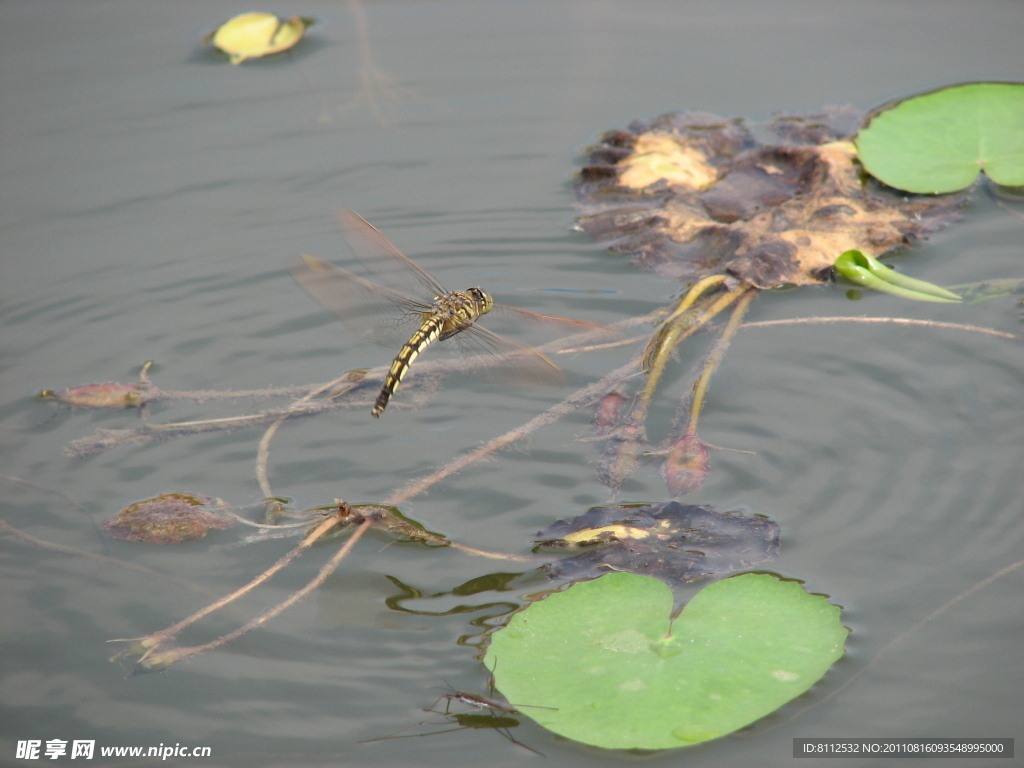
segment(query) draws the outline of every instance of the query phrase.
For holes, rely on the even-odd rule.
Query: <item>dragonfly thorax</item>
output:
[[[434,299],[432,307],[432,317],[441,321],[438,339],[445,340],[473,325],[479,317],[491,311],[495,303],[490,294],[477,286],[463,291],[452,291]]]

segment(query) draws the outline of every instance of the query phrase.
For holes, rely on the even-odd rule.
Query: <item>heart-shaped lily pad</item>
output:
[[[957,191],[971,185],[981,169],[996,183],[1009,186],[1024,186],[1024,83],[977,82],[951,86],[902,100],[877,111],[857,137],[858,158],[868,172],[885,183],[898,189],[919,193],[941,193]]]
[[[763,574],[744,574],[711,584],[694,597],[674,622],[669,621],[674,602],[671,590],[660,580],[628,573],[613,573],[552,595],[529,606],[493,636],[484,663],[494,671],[496,688],[524,715],[562,736],[596,746],[614,749],[663,749],[687,746],[720,737],[756,721],[807,690],[842,656],[847,631],[839,622],[840,610],[822,597],[806,593],[798,583]]]

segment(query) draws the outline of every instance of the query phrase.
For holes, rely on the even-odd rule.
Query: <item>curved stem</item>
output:
[[[182,620],[164,629],[141,638],[130,639],[133,645],[113,657],[112,661],[130,656],[141,655],[137,663],[147,668],[152,668],[148,660],[161,645],[172,640],[185,628],[246,594],[265,582],[304,553],[319,539],[342,521],[341,510],[336,514],[332,515],[311,532],[304,540],[262,573],[244,586],[204,607]],[[123,642],[129,639],[116,639],[108,642]]]
[[[642,424],[646,419],[647,410],[673,351],[679,343],[691,336],[744,294],[745,289],[734,290],[716,297],[710,297],[697,308],[695,315],[690,313],[697,300],[688,301],[691,294],[703,292],[708,286],[701,281],[690,292],[670,319],[655,336],[645,352],[645,363],[649,362],[647,380],[645,387],[634,408],[631,420],[637,424]]]
[[[690,411],[690,417],[687,427],[686,434],[691,436],[696,434],[699,416],[702,409],[711,378],[720,363],[732,340],[738,330],[750,304],[759,293],[758,289],[750,286],[740,290],[742,294],[733,310],[729,320],[720,337],[716,342],[704,365],[703,370],[693,386],[693,398]]]
[[[526,423],[489,441],[475,450],[454,459],[442,468],[394,493],[383,503],[395,506],[423,492],[437,483],[455,474],[459,471],[571,413],[580,407],[594,401],[616,383],[639,370],[640,358],[636,358],[572,395]]]
[[[715,274],[704,278],[692,285],[690,289],[681,299],[676,308],[666,320],[666,323],[672,321],[689,309],[692,306],[710,289],[724,283],[727,279],[727,275]]]
[[[114,557],[92,553],[41,539],[14,527],[0,518],[0,533],[8,534],[16,538],[44,549],[62,554],[85,558],[98,562],[115,566],[152,576],[163,581],[169,580],[182,585],[189,589],[207,597],[211,596],[210,591],[185,579],[165,574],[133,562],[122,560]]]
[[[144,668],[148,671],[162,670],[174,663],[206,651],[218,648],[261,626],[293,605],[317,588],[333,573],[363,535],[372,527],[369,520],[359,522],[344,544],[320,570],[316,576],[302,588],[291,594],[288,598],[267,610],[237,629],[203,645],[180,648],[158,653],[150,653],[145,659]]]
[[[267,474],[267,467],[269,459],[270,442],[281,426],[290,418],[290,414],[283,414],[268,427],[258,444],[256,463],[256,470],[257,480],[264,498],[268,498],[273,496]],[[317,396],[338,386],[347,381],[354,385],[359,382],[354,381],[350,371],[331,382],[314,387],[300,399],[293,403],[291,407],[297,407],[307,403]]]

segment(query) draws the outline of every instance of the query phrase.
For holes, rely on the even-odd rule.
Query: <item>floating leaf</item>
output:
[[[298,43],[307,28],[316,22],[312,18],[296,17],[283,21],[273,14],[253,12],[239,15],[226,22],[205,39],[219,49],[229,55],[231,64],[236,65],[250,58],[256,58],[286,50]]]
[[[908,277],[896,271],[858,250],[853,250],[842,253],[835,263],[835,269],[842,276],[858,285],[914,300],[947,303],[959,303],[963,301],[959,295],[928,282]]]
[[[764,516],[745,516],[738,513],[722,513],[706,506],[684,506],[675,501],[662,504],[647,505],[635,504],[592,508],[576,518],[558,521],[536,535],[534,541],[545,546],[572,550],[575,554],[544,566],[546,573],[553,578],[581,579],[596,576],[609,570],[634,572],[656,577],[670,584],[692,581],[713,574],[731,572],[773,559],[778,555],[780,531],[778,524]]]
[[[451,542],[441,534],[428,530],[420,523],[405,516],[397,507],[383,505],[366,504],[362,505],[351,505],[353,521],[360,522],[365,519],[369,521],[375,528],[409,541],[415,541],[431,546],[450,546]]]
[[[224,505],[207,497],[194,494],[170,492],[140,501],[121,510],[117,515],[107,519],[102,524],[114,539],[157,544],[172,544],[204,537],[209,529],[226,529],[235,523],[234,519],[211,508]]]
[[[97,408],[117,408],[140,407],[150,400],[157,399],[160,395],[159,390],[144,383],[128,384],[116,382],[107,382],[83,385],[56,391],[44,389],[37,394],[42,399],[51,399],[74,407]]]
[[[975,82],[950,86],[904,99],[876,110],[866,127],[856,137],[859,159],[869,173],[890,186],[911,192],[936,194],[956,191],[971,186],[981,170],[996,183],[1011,186],[1024,185],[1024,83]]]
[[[147,360],[141,367],[138,383],[130,384],[111,382],[82,385],[57,391],[46,389],[40,391],[37,396],[43,399],[51,399],[75,407],[98,408],[112,408],[141,407],[152,401],[163,397],[164,393],[151,382],[148,374],[155,362]]]
[[[576,194],[584,213],[576,227],[651,271],[690,283],[714,274],[725,274],[758,288],[820,283],[826,279],[838,254],[854,249],[878,256],[946,224],[965,199],[960,195],[914,199],[865,187],[849,136],[856,123],[849,109],[824,116],[779,118],[769,126],[779,142],[764,146],[739,122],[700,113],[671,114],[605,135],[576,182]]]
[[[494,672],[495,685],[510,702],[528,702],[535,707],[520,707],[520,714],[567,738],[608,749],[662,749],[689,746],[733,732],[765,716],[810,688],[843,655],[847,631],[840,623],[840,610],[822,597],[806,593],[797,583],[762,574],[745,574],[711,584],[694,597],[676,621],[670,621],[673,604],[672,590],[657,580],[631,574],[616,573],[578,584],[528,606],[492,637],[484,662]]]

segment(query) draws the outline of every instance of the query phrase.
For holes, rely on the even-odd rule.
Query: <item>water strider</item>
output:
[[[510,728],[519,726],[519,721],[515,716],[520,714],[517,708],[491,698],[450,688],[434,701],[432,705],[424,711],[443,716],[447,722],[457,727],[425,733],[409,734],[405,731],[425,725],[441,725],[445,724],[432,721],[423,721],[386,736],[361,741],[360,743],[369,743],[397,738],[410,738],[437,735],[453,732],[467,728],[492,728],[510,742],[539,755],[544,754],[517,740],[511,735]],[[454,702],[468,707],[467,711],[453,712],[451,708]],[[437,708],[441,701],[445,701],[444,711]],[[548,707],[536,707],[540,709],[552,709]]]
[[[539,314],[496,303],[488,292],[478,287],[450,292],[424,269],[405,256],[374,227],[353,211],[342,209],[340,219],[347,240],[375,282],[305,254],[302,263],[292,268],[293,276],[301,287],[366,339],[389,346],[405,341],[391,365],[371,413],[379,418],[414,360],[431,344],[453,339],[465,355],[489,358],[488,364],[512,365],[516,377],[539,380],[559,380],[562,374],[557,366],[537,350],[499,335],[479,325],[477,321],[485,315],[499,316],[518,325],[533,324],[552,326],[557,330],[572,332],[601,329],[595,324]]]

